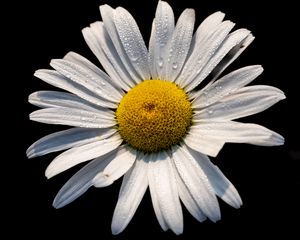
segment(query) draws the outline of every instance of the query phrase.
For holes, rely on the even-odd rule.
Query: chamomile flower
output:
[[[259,85],[245,86],[262,73],[263,69],[258,65],[244,67],[222,76],[223,71],[237,58],[254,39],[249,30],[239,29],[232,31],[234,24],[230,20],[223,21],[224,14],[218,11],[206,18],[194,33],[195,14],[193,9],[187,9],[179,16],[176,26],[172,9],[166,2],[159,1],[153,23],[148,50],[136,23],[128,11],[120,7],[114,9],[107,5],[100,6],[102,22],[95,22],[82,31],[88,45],[100,62],[106,73],[83,57],[73,52],[68,53],[63,59],[53,59],[50,64],[55,70],[37,70],[35,76],[46,82],[68,92],[56,91],[39,91],[29,95],[29,102],[42,108],[30,114],[30,120],[51,124],[69,125],[73,128],[51,134],[42,138],[29,147],[27,154],[30,158],[58,151],[65,150],[52,161],[46,171],[46,176],[50,178],[78,164],[90,161],[69,180],[58,193],[52,206],[60,208],[76,199],[92,186],[103,187],[110,185],[124,175],[117,204],[113,215],[112,226],[113,235],[122,232],[131,220],[149,185],[154,210],[158,221],[163,230],[171,229],[174,233],[179,234],[183,232],[183,218],[180,200],[194,217],[201,222],[208,218],[214,222],[220,220],[220,211],[217,196],[233,207],[238,208],[242,205],[242,201],[235,187],[211,161],[208,156],[216,156],[226,142],[252,144],[266,146],[282,145],[284,141],[282,136],[262,126],[234,121],[237,119],[263,111],[285,97],[282,91],[271,86]],[[198,86],[205,79],[206,85],[200,90]]]

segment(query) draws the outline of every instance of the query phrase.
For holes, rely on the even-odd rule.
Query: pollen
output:
[[[184,90],[175,84],[167,81],[159,80],[145,80],[130,90],[122,99],[116,111],[116,117],[118,125],[118,130],[123,140],[136,149],[145,153],[156,152],[168,149],[181,141],[188,131],[192,121],[192,106],[187,94]]]

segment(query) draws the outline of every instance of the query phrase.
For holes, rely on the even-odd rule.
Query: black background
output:
[[[17,112],[16,122],[6,119],[14,124],[6,141],[3,161],[9,164],[9,168],[3,168],[5,197],[6,203],[3,207],[4,212],[8,213],[5,219],[10,229],[10,235],[20,234],[24,237],[33,237],[42,239],[48,237],[80,237],[84,239],[126,239],[150,237],[169,239],[178,239],[226,237],[236,238],[270,236],[274,234],[284,234],[285,238],[297,234],[296,228],[299,223],[298,217],[300,213],[300,180],[299,169],[300,165],[299,116],[297,80],[299,82],[297,56],[299,49],[297,38],[297,20],[296,9],[288,0],[270,4],[266,1],[229,1],[169,0],[176,17],[187,7],[194,8],[197,16],[196,26],[211,13],[220,10],[226,13],[226,18],[237,23],[236,28],[246,27],[251,30],[256,37],[255,41],[227,71],[253,64],[262,64],[266,71],[253,83],[272,85],[282,89],[288,98],[262,113],[243,119],[243,121],[258,123],[282,134],[286,139],[285,146],[269,148],[238,144],[226,144],[222,151],[214,161],[237,188],[245,204],[238,211],[220,201],[222,219],[215,224],[209,221],[198,223],[184,208],[184,233],[177,238],[171,231],[163,232],[155,217],[148,190],[131,222],[122,234],[112,237],[110,230],[111,219],[118,196],[120,180],[108,188],[98,189],[92,188],[80,198],[62,209],[57,210],[52,207],[52,201],[59,189],[82,165],[73,168],[48,181],[43,175],[47,166],[56,154],[28,160],[25,155],[26,149],[39,138],[45,135],[66,128],[32,122],[28,121],[28,114],[37,108],[27,104],[27,98],[30,93],[39,90],[55,89],[32,76],[34,71],[41,68],[49,68],[49,61],[54,58],[62,58],[67,52],[72,50],[81,54],[99,65],[96,59],[86,45],[81,34],[81,29],[100,19],[98,6],[107,3],[113,7],[122,6],[131,12],[136,20],[147,44],[150,34],[150,28],[158,0],[135,1],[131,0],[103,1],[99,0],[71,1],[67,0],[37,1],[18,2],[8,8],[2,8],[9,14],[5,19],[6,36],[4,40],[9,41],[4,46],[9,54],[5,61],[9,64],[2,71],[10,73],[5,81],[13,84],[8,88],[3,89],[3,95],[12,88],[13,96],[5,99],[3,106],[8,105],[8,117]]]

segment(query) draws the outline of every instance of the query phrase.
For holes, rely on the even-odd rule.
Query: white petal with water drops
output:
[[[185,88],[188,92],[192,90],[207,77],[220,62],[226,55],[229,51],[237,45],[239,45],[250,33],[250,31],[246,29],[239,29],[234,32],[228,35],[227,37],[211,56],[205,60],[207,60],[205,64],[201,70],[196,70],[196,74],[194,78],[192,81],[188,82]]]
[[[157,219],[161,227],[164,231],[167,231],[169,228],[162,213],[159,201],[157,190],[155,187],[150,187],[150,191],[153,208]],[[146,155],[145,161],[149,162],[153,161],[151,160],[158,157],[155,156],[155,152],[154,154],[150,154]],[[150,181],[154,180],[153,179],[151,175],[151,172],[148,171],[148,175],[149,183],[150,185]],[[151,185],[155,186],[155,182]]]
[[[231,142],[236,143],[245,143],[257,145],[267,146],[271,146],[282,145],[284,142],[284,138],[280,135],[262,126],[256,124],[242,123],[231,121],[210,121],[206,122],[202,121],[191,126],[191,131],[200,136],[201,135],[213,138],[217,141]],[[191,146],[186,144],[192,148]]]
[[[35,76],[48,83],[56,87],[63,89],[72,93],[84,99],[85,100],[90,102],[101,107],[116,108],[116,104],[105,100],[100,98],[97,95],[78,83],[75,82],[64,76],[56,71],[50,70],[46,70],[42,69],[44,70],[39,70],[35,72],[34,76]]]
[[[65,125],[77,127],[92,128],[105,128],[114,126],[116,123],[114,119],[114,114],[110,110],[102,111],[99,110],[94,112],[80,109],[72,108],[67,108],[60,107],[62,108],[48,108],[35,111],[30,114],[30,120],[45,123],[52,124]]]
[[[113,182],[123,176],[132,166],[136,158],[137,151],[128,146],[124,146],[118,153],[118,156],[113,159],[105,168],[94,177],[92,182],[95,187],[105,187],[112,184]]]
[[[255,37],[250,33],[249,33],[245,39],[244,39],[238,44],[233,47],[232,48],[226,55],[216,66],[211,73],[212,77],[213,75],[212,82],[216,80],[230,64],[238,58],[241,54],[253,41]]]
[[[54,91],[39,91],[31,94],[30,95],[28,101],[32,104],[42,108],[61,107],[68,108],[68,107],[72,108],[76,108],[91,111],[98,111],[99,107],[91,104],[83,99],[73,94],[68,93],[64,92]],[[104,110],[101,107],[100,110]]]
[[[161,215],[156,217],[163,217],[165,223],[167,227],[171,229],[175,234],[181,234],[183,230],[183,220],[182,211],[179,199],[174,170],[171,160],[168,155],[164,152],[160,152],[158,153],[154,153],[149,164],[148,172],[149,186],[151,194],[152,196],[152,192],[155,191]]]
[[[212,29],[216,29],[218,25],[220,25],[225,15],[225,14],[219,11],[212,14],[202,21],[202,22],[197,29],[192,39],[190,49],[187,58],[188,60],[192,54],[195,56],[195,54],[193,54],[193,52],[198,50],[199,46],[199,42],[200,44],[203,40],[203,39],[207,38],[207,35],[209,35]],[[184,69],[188,68],[187,67],[187,65],[185,63]]]
[[[198,135],[198,132],[194,129],[196,128],[191,127],[189,130],[189,133],[185,136],[184,141],[189,147],[204,154],[206,154],[213,157],[217,156],[217,155],[222,148],[225,143],[224,141],[219,139],[215,139],[215,138],[203,135]]]
[[[47,168],[45,174],[48,179],[78,164],[106,154],[117,148],[122,142],[122,140],[118,134],[112,136],[105,139],[90,143],[83,145],[84,146],[75,147],[62,153],[53,160]]]
[[[86,165],[70,178],[60,190],[57,194],[53,202],[53,206],[56,208],[61,208],[73,201],[79,197],[84,193],[93,185],[92,180],[98,172],[102,171],[114,158],[118,156],[118,150],[117,150],[101,157],[97,158]]]
[[[215,52],[224,40],[228,34],[234,26],[234,22],[226,21],[216,26],[217,27],[201,38],[199,38],[197,43],[195,43],[197,46],[191,54],[185,65],[185,67],[179,77],[179,82],[183,88],[191,84],[194,79],[203,69],[211,57]]]
[[[139,157],[135,162],[133,166],[124,176],[119,195],[118,200],[113,216],[111,228],[113,234],[117,234],[123,231],[126,227],[132,218],[138,207],[145,193],[148,186],[147,169],[147,163],[141,158],[145,157],[141,153]]]
[[[152,30],[149,45],[149,60],[151,75],[153,79],[159,79],[162,72],[163,66],[165,63],[166,65],[167,57],[165,53],[168,41],[172,36],[174,29],[174,16],[173,11],[169,4],[163,1],[159,1],[156,11],[155,18],[153,21]]]
[[[117,7],[114,13],[114,22],[124,49],[132,64],[138,73],[141,77],[141,79],[150,79],[150,75],[148,57],[148,52],[142,36],[138,27],[134,19],[128,11],[121,7]]]
[[[87,27],[82,30],[82,33],[87,44],[91,50],[97,58],[114,83],[121,88],[127,91],[130,89],[130,82],[131,84],[130,78],[124,78],[124,79],[121,77],[119,72],[117,72],[118,68],[112,63],[110,58],[109,57],[104,51],[105,44],[104,46],[100,41],[102,39],[99,35],[99,29],[94,26],[96,25],[92,24],[91,23],[91,27]],[[110,48],[112,52],[115,52],[115,50],[113,46]],[[109,39],[107,44],[111,43],[111,42],[108,36],[108,40]],[[105,38],[106,34],[102,37]],[[117,53],[117,57],[119,58],[118,55]]]
[[[242,201],[237,191],[233,185],[224,175],[220,170],[218,167],[211,163],[211,162],[207,156],[191,149],[188,149],[190,153],[198,164],[201,169],[203,170],[207,177],[216,194],[224,201],[228,204],[235,208],[239,208],[242,204]]]
[[[123,86],[125,85],[130,87],[130,88],[134,86],[136,83],[132,77],[136,73],[132,72],[130,73],[127,71],[125,66],[116,50],[110,37],[102,22],[96,22],[90,25],[90,29],[97,39],[105,55],[108,59],[114,69],[114,71],[118,76],[116,80],[114,81],[116,81]]]
[[[172,147],[172,157],[174,161],[175,165],[180,177],[194,199],[198,206],[209,219],[215,222],[220,219],[220,211],[218,202],[211,185],[205,173],[196,163],[195,161],[188,151],[185,145],[181,145],[180,147]]]
[[[207,219],[207,218],[202,211],[191,194],[187,187],[182,180],[177,170],[174,171],[177,183],[177,187],[179,195],[180,198],[183,203],[187,209],[191,214],[194,218],[195,218],[200,222],[202,222]]]
[[[91,71],[85,67],[66,60],[56,59],[51,61],[50,65],[56,70],[68,78],[77,83],[83,86],[95,94],[104,99],[112,102],[117,103],[121,100],[122,96],[116,89],[116,88],[111,85],[108,76],[104,73],[98,72],[100,73],[95,73]]]
[[[44,155],[53,152],[64,150],[70,148],[84,145],[93,142],[95,142],[108,137],[115,133],[116,131],[115,129],[111,129],[107,128],[106,129],[82,128],[72,128],[67,130],[57,132],[46,136],[40,139],[31,145],[26,152],[27,156],[30,158]]]
[[[252,81],[263,72],[263,68],[259,65],[255,65],[253,66],[248,66],[234,71],[226,75],[215,82],[208,87],[206,87],[204,91],[199,91],[198,96],[196,96],[192,103],[194,108],[203,108],[212,104],[226,96],[233,93],[238,89],[248,84]]]
[[[94,77],[97,76],[97,78],[101,79],[100,81],[100,85],[103,85],[103,81],[105,81],[104,85],[105,87],[107,83],[108,84],[107,89],[112,89],[112,87],[115,93],[115,97],[119,97],[121,101],[121,99],[124,94],[124,93],[118,83],[113,79],[108,76],[108,75],[87,59],[80,55],[74,52],[69,52],[69,53],[65,55],[63,59],[74,63],[80,66],[83,66],[86,70],[87,71],[91,71]],[[99,83],[99,79],[97,82]]]
[[[222,121],[235,119],[255,114],[260,112],[270,107],[279,101],[285,99],[285,95],[278,89],[270,86],[256,85],[242,88],[238,90],[232,94],[225,97],[220,101],[199,111],[195,111],[195,122],[205,120],[222,120]]]
[[[170,81],[174,81],[178,75],[182,68],[189,50],[193,32],[195,19],[195,13],[193,9],[186,9],[181,15],[178,20],[174,31],[172,35],[167,44],[164,54],[164,61],[166,61],[161,74],[162,79]]]
[[[134,66],[128,56],[124,48],[115,24],[114,15],[116,10],[107,5],[102,5],[101,7],[100,5],[100,10],[104,25],[106,30],[109,35],[115,49],[126,69],[135,83],[141,82],[141,77],[136,70]]]

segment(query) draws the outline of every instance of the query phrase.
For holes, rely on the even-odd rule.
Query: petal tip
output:
[[[51,164],[50,164],[45,171],[45,175],[48,180],[54,176],[55,174],[51,166]]]
[[[55,199],[53,201],[52,205],[55,209],[59,209],[63,207],[64,206],[65,206],[61,200],[60,198],[55,197]]]
[[[26,152],[26,155],[28,159],[31,159],[35,157],[34,151],[30,148],[28,148]]]
[[[121,233],[123,230],[120,226],[115,226],[115,225],[112,221],[111,231],[113,235],[117,235]]]

